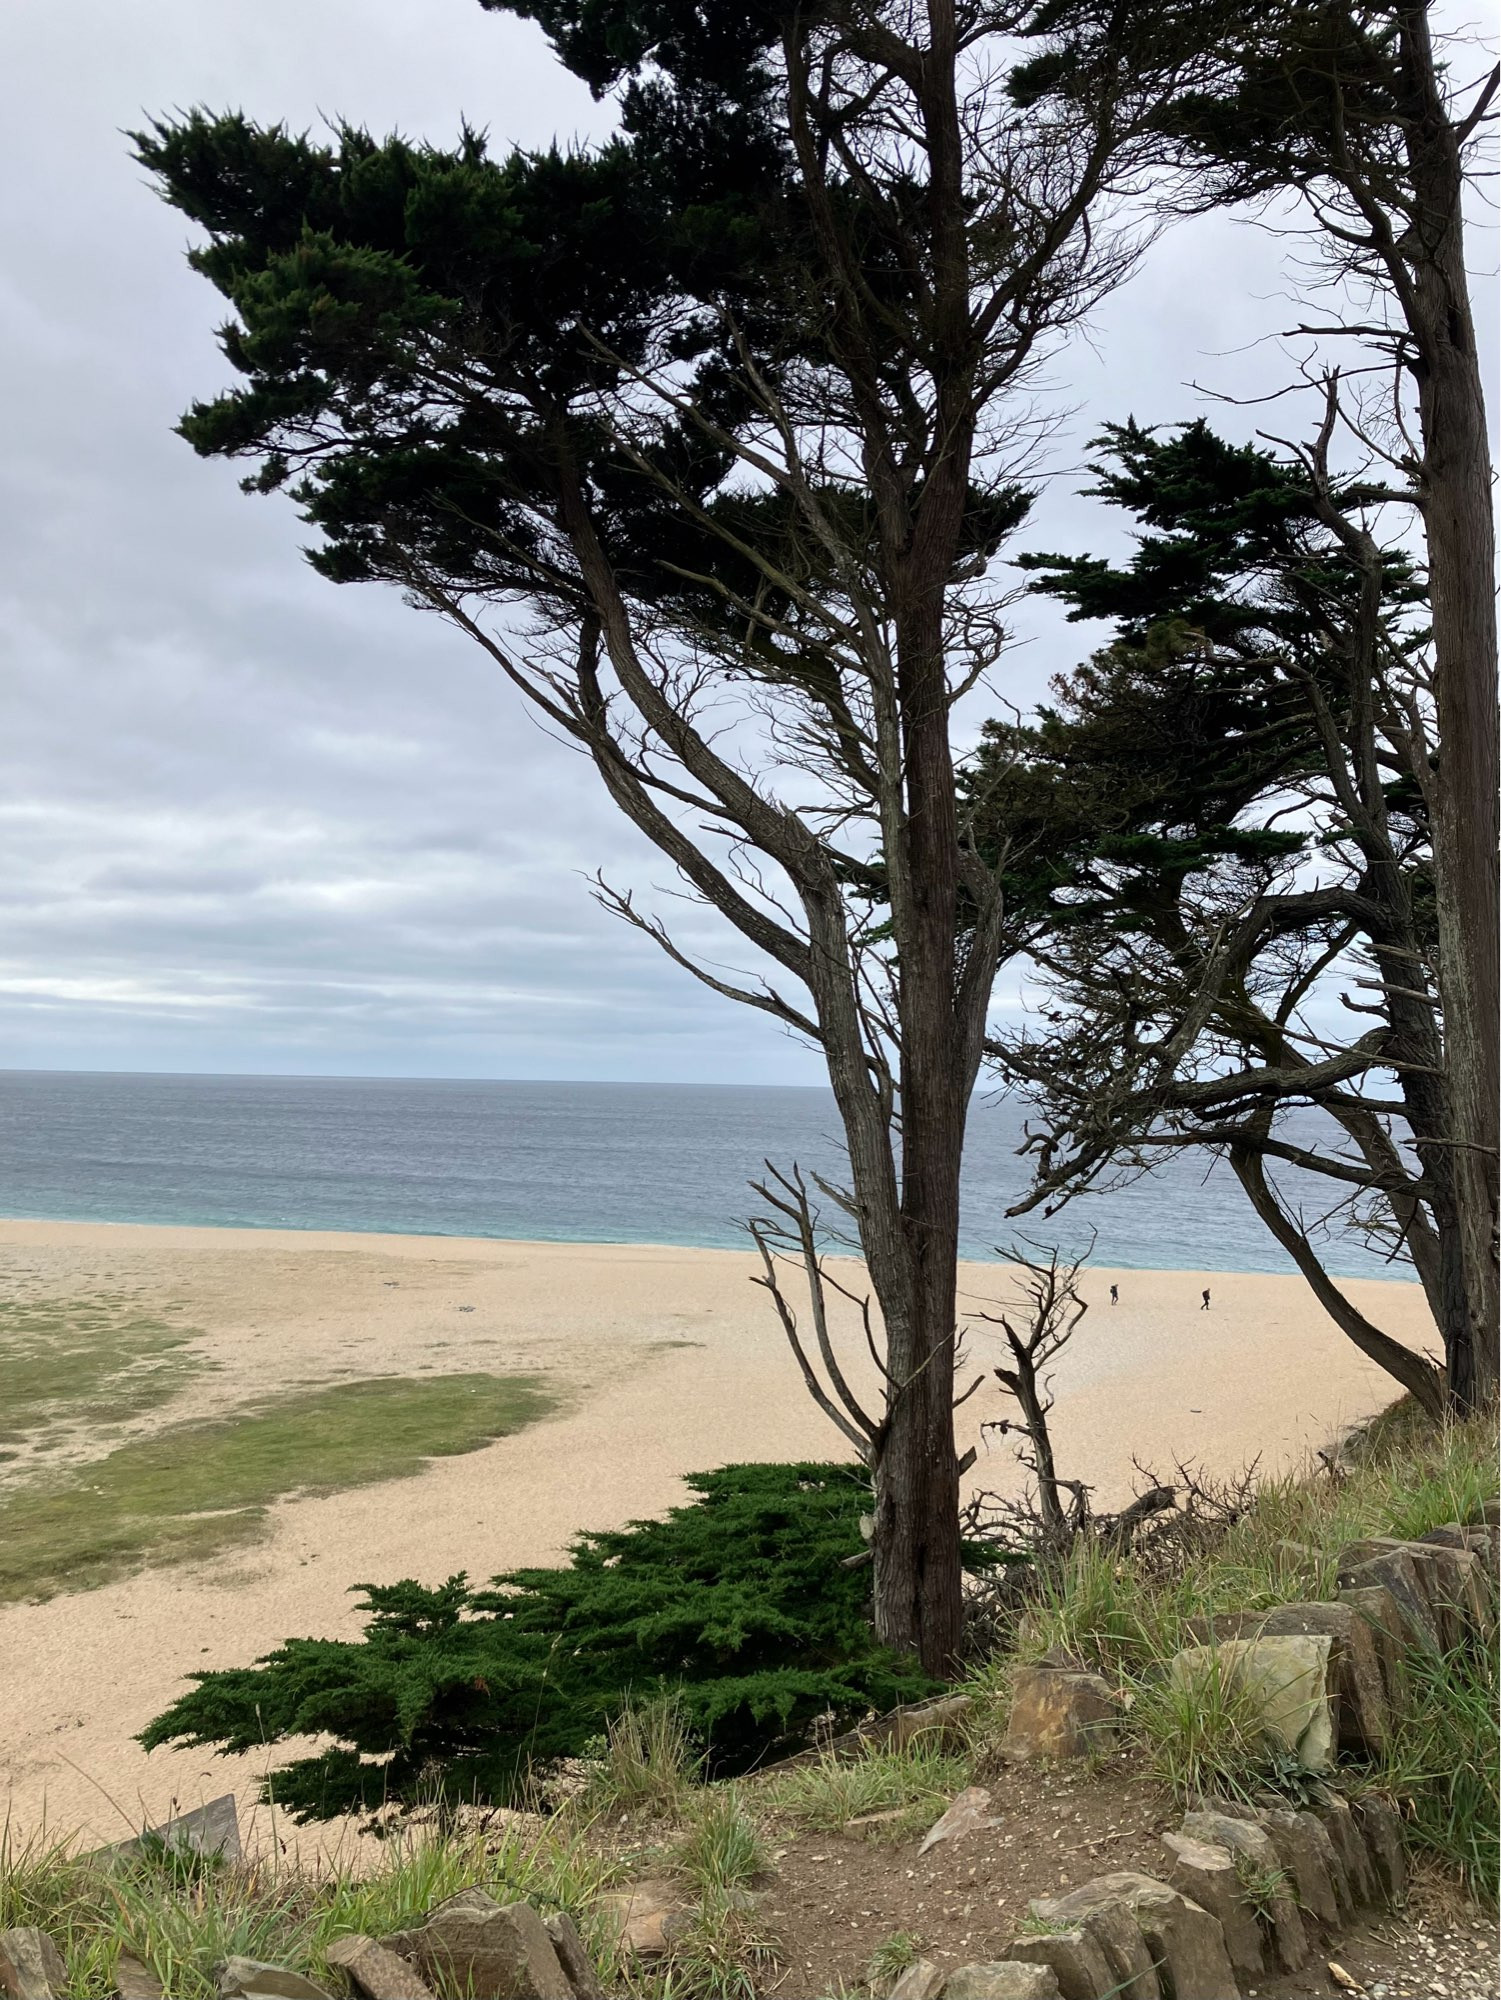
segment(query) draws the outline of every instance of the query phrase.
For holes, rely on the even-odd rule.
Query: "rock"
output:
[[[1435,1604],[1422,1552],[1414,1556],[1414,1545],[1374,1539],[1349,1545],[1339,1556],[1337,1575],[1341,1596],[1348,1589],[1378,1586],[1386,1588],[1399,1608],[1407,1643],[1430,1650],[1444,1649],[1444,1619]]]
[[[1336,1681],[1339,1697],[1339,1748],[1358,1757],[1379,1755],[1390,1734],[1390,1715],[1382,1666],[1374,1634],[1352,1605],[1302,1602],[1261,1610],[1240,1612],[1190,1622],[1190,1630],[1207,1643],[1259,1636],[1327,1635],[1333,1642]]]
[[[1229,1957],[1235,1973],[1259,1980],[1266,1968],[1261,1928],[1244,1891],[1232,1851],[1221,1845],[1211,1844],[1185,1833],[1167,1833],[1161,1837],[1169,1858],[1169,1885],[1204,1909],[1219,1923]]]
[[[591,1961],[575,1920],[567,1912],[558,1912],[545,1919],[545,1927],[572,1989],[574,2000],[609,2000],[606,1991]]]
[[[338,1939],[325,1952],[329,1963],[342,1969],[365,2000],[432,2000],[431,1990],[405,1958],[367,1936],[352,1934]]]
[[[1227,1640],[1215,1646],[1189,1648],[1176,1654],[1170,1665],[1170,1675],[1185,1688],[1201,1687],[1217,1675],[1227,1684],[1243,1689],[1259,1710],[1265,1731],[1311,1771],[1332,1770],[1339,1729],[1339,1699],[1333,1663],[1333,1642],[1327,1635],[1286,1635]]]
[[[1119,1991],[1117,1977],[1098,1938],[1081,1925],[1072,1929],[1013,1938],[1005,1947],[1007,1959],[1048,1967],[1055,1977],[1062,2000],[1108,2000]]]
[[[1353,1904],[1357,1909],[1371,1906],[1383,1900],[1365,1840],[1344,1797],[1334,1797],[1317,1807],[1317,1816],[1325,1826],[1343,1868]]]
[[[1164,1990],[1149,1946],[1127,1900],[1109,1885],[1114,1878],[1097,1878],[1058,1897],[1032,1900],[1028,1911],[1039,1924],[1056,1933],[1081,1928],[1102,1948],[1115,1983],[1110,1992],[1124,2000],[1162,2000]]]
[[[1052,1971],[1046,1966],[1031,1962],[1009,1960],[995,1962],[975,1963],[960,1967],[948,1977],[941,1989],[941,2000],[1060,2000],[1060,1986]]]
[[[1298,1581],[1317,1588],[1321,1581],[1327,1559],[1324,1551],[1314,1546],[1282,1538],[1272,1544],[1269,1553],[1272,1568],[1279,1577],[1289,1582]]]
[[[1130,1910],[1156,1963],[1166,2000],[1240,2000],[1240,1991],[1217,1919],[1170,1885],[1129,1870],[1096,1878],[1096,1887],[1119,1895]]]
[[[524,1901],[502,1906],[481,1889],[467,1889],[433,1907],[420,1927],[403,1934],[401,1939],[430,1985],[497,2000],[573,2000],[571,1987],[538,1912]]]
[[[946,1976],[943,1969],[930,1960],[920,1958],[902,1972],[887,2000],[937,2000],[943,1988]]]
[[[1330,1929],[1339,1927],[1345,1895],[1343,1873],[1326,1829],[1312,1814],[1277,1808],[1257,1814],[1295,1886],[1296,1896],[1303,1910]]]
[[[621,1891],[606,1892],[598,1899],[600,1907],[613,1922],[621,1948],[637,1957],[661,1957],[670,1948],[673,1923],[680,1919],[679,1892],[672,1882],[644,1879]]]
[[[65,1964],[54,1942],[47,1932],[36,1926],[21,1926],[0,1931],[0,1991],[10,2000],[62,2000],[67,1976]]]
[[[954,1842],[979,1829],[994,1826],[996,1822],[990,1813],[991,1794],[985,1787],[968,1787],[959,1793],[936,1823],[928,1831],[918,1851],[920,1855],[926,1854],[933,1846],[945,1842]]]
[[[1487,1527],[1494,1532],[1501,1531],[1501,1497],[1482,1502],[1474,1510],[1469,1518],[1468,1525]]]
[[[1484,1533],[1458,1523],[1442,1525],[1414,1538],[1420,1544],[1463,1549],[1468,1549],[1472,1546],[1467,1537],[1478,1532]]]
[[[159,1844],[169,1849],[236,1862],[243,1857],[235,1794],[226,1794],[186,1813],[172,1817],[158,1827],[145,1830],[141,1835],[96,1851],[88,1858],[104,1862],[134,1860]]]
[[[1407,1884],[1407,1870],[1399,1816],[1384,1798],[1372,1794],[1351,1801],[1351,1810],[1364,1838],[1381,1895],[1386,1902],[1396,1904],[1404,1898]]]
[[[893,1712],[888,1740],[892,1748],[903,1749],[920,1738],[936,1746],[963,1741],[968,1720],[974,1707],[973,1696],[955,1695],[940,1698],[930,1702],[903,1707]]]
[[[1034,1757],[1073,1758],[1107,1747],[1118,1727],[1121,1712],[1108,1684],[1102,1677],[1082,1670],[1029,1665],[1015,1670],[1012,1703],[1002,1754],[1017,1761]]]
[[[1369,1629],[1377,1657],[1389,1712],[1398,1711],[1405,1703],[1406,1657],[1410,1642],[1407,1624],[1400,1607],[1390,1591],[1380,1584],[1363,1587],[1340,1589],[1338,1602],[1353,1611]]]
[[[291,1969],[234,1955],[219,1967],[217,1989],[219,2000],[329,2000],[324,1990]]]
[[[122,1949],[117,1957],[114,1976],[115,2000],[165,2000],[165,1988],[151,1966],[132,1952]]]
[[[1484,1630],[1490,1619],[1493,1587],[1487,1564],[1472,1550],[1445,1546],[1428,1545],[1431,1559],[1429,1574],[1430,1587],[1441,1616],[1449,1619],[1448,1634],[1451,1644],[1465,1643]]]
[[[1201,1810],[1184,1815],[1182,1833],[1228,1850],[1255,1888],[1253,1899],[1266,1950],[1280,1971],[1291,1973],[1301,1970],[1310,1957],[1310,1946],[1288,1874],[1267,1830],[1253,1820],[1243,1820],[1215,1810]]]

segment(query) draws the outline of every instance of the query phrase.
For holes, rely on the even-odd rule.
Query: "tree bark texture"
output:
[[[1439,741],[1438,810],[1434,847],[1453,1183],[1461,1243],[1467,1336],[1450,1355],[1451,1394],[1459,1407],[1470,1408],[1495,1396],[1498,1379],[1498,1101],[1501,1097],[1501,950],[1499,946],[1498,789],[1497,637],[1491,471],[1481,370],[1465,272],[1462,215],[1464,175],[1455,132],[1440,97],[1425,6],[1403,10],[1403,58],[1411,106],[1407,144],[1417,205],[1412,283],[1402,297],[1414,343],[1420,420]]]

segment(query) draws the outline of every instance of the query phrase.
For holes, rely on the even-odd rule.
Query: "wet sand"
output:
[[[192,1348],[209,1363],[172,1402],[138,1420],[145,1431],[289,1387],[359,1376],[448,1372],[540,1373],[561,1399],[550,1417],[472,1454],[433,1461],[417,1477],[275,1504],[266,1538],[216,1564],[148,1569],[93,1590],[0,1609],[0,1809],[19,1835],[47,1827],[103,1842],[233,1788],[248,1803],[267,1758],[139,1748],[131,1739],[200,1669],[246,1663],[288,1635],[356,1635],[351,1584],[413,1576],[431,1584],[462,1568],[475,1577],[558,1556],[574,1533],[657,1512],[684,1497],[683,1474],[741,1459],[848,1457],[843,1442],[808,1398],[748,1253],[670,1248],[0,1220],[0,1281],[63,1299],[113,1288],[198,1330]],[[1297,1277],[1096,1269],[1083,1282],[1092,1308],[1056,1371],[1055,1437],[1061,1471],[1093,1482],[1101,1506],[1129,1496],[1135,1458],[1167,1471],[1180,1458],[1226,1472],[1258,1456],[1267,1469],[1292,1463],[1392,1398],[1393,1385],[1331,1325]],[[1383,1327],[1421,1347],[1434,1341],[1421,1293],[1413,1285],[1351,1280],[1348,1292]],[[960,1440],[981,1445],[970,1483],[998,1490],[1019,1483],[1007,1443],[982,1440],[979,1426],[1007,1412],[998,1386],[986,1385],[959,1413]],[[964,1307],[974,1313],[1010,1295],[1005,1267],[970,1263],[960,1271]],[[967,1380],[999,1359],[999,1332],[977,1323],[966,1336]]]

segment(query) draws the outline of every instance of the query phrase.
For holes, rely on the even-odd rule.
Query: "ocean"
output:
[[[15,1217],[745,1248],[744,1218],[757,1209],[747,1184],[767,1159],[839,1179],[843,1157],[832,1096],[815,1088],[0,1071],[0,1213]],[[964,1183],[963,1254],[993,1258],[1019,1235],[1065,1248],[1107,1266],[1279,1272],[1293,1267],[1254,1216],[1227,1166],[1178,1154],[1143,1182],[1083,1198],[1054,1217],[1005,1218],[1005,1208],[1027,1187],[1027,1162],[1017,1156],[1023,1113],[1014,1103],[976,1100]],[[1329,1267],[1347,1276],[1407,1276],[1354,1242],[1328,1244]],[[1328,1207],[1330,1183],[1304,1182],[1301,1192],[1310,1218]]]

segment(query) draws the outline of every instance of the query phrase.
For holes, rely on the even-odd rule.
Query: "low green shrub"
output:
[[[309,1735],[335,1739],[328,1749],[285,1766],[268,1781],[278,1805],[303,1821],[432,1796],[503,1801],[519,1796],[531,1771],[585,1755],[627,1705],[672,1697],[714,1775],[731,1775],[804,1746],[816,1717],[848,1721],[937,1691],[916,1664],[877,1645],[868,1620],[869,1567],[843,1566],[861,1547],[859,1519],[870,1508],[868,1478],[858,1466],[755,1463],[691,1476],[697,1499],[657,1520],[579,1537],[567,1566],[509,1571],[489,1591],[473,1592],[462,1574],[431,1590],[411,1581],[360,1588],[371,1615],[363,1640],[290,1639],[253,1667],[208,1672],[141,1734],[147,1748],[174,1741],[238,1752]]]

